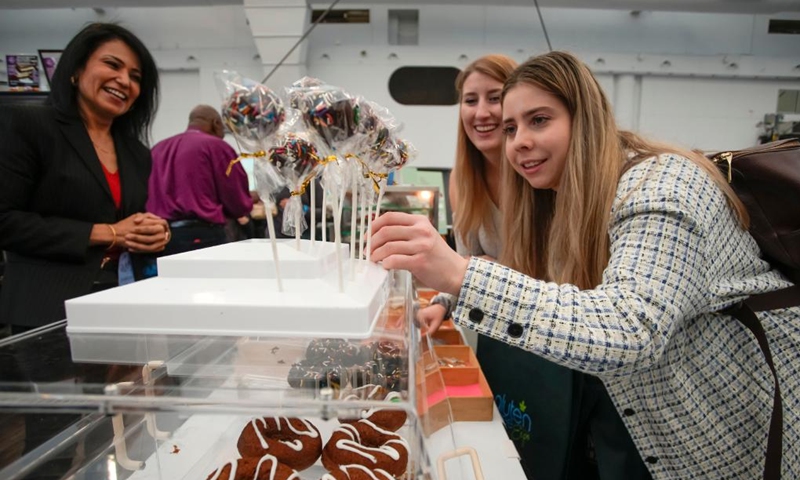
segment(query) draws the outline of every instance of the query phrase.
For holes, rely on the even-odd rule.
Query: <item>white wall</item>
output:
[[[628,11],[542,9],[553,48],[571,50],[580,55],[594,70],[619,112],[620,123],[658,138],[707,149],[740,148],[754,143],[760,131],[756,124],[776,107],[777,91],[782,88],[800,89],[800,35],[767,35],[768,18],[800,18],[800,14],[759,15],[646,12],[634,17]],[[322,24],[309,36],[307,52],[308,73],[385,105],[405,126],[404,134],[421,151],[416,166],[451,166],[454,153],[457,107],[422,107],[398,105],[388,94],[388,78],[399,66],[450,66],[461,67],[484,53],[503,52],[520,61],[547,49],[534,7],[423,6],[399,3],[392,6],[383,3],[371,8],[371,23],[364,25]],[[143,38],[161,68],[164,100],[153,132],[154,141],[183,130],[187,113],[196,103],[220,104],[212,73],[223,68],[238,70],[250,78],[261,78],[265,74],[242,6],[106,9],[105,16],[88,9],[24,10],[0,10],[0,59],[7,53],[35,53],[39,49],[60,49],[87,20],[120,21]],[[420,8],[419,47],[388,45],[388,8]]]
[[[611,102],[625,111],[617,112],[621,127],[637,129],[653,137],[708,150],[742,148],[754,144],[761,131],[757,125],[764,115],[775,111],[779,88],[800,88],[800,35],[767,35],[768,18],[800,18],[797,14],[770,15],[714,14],[645,11],[634,17],[627,11],[556,9],[542,9],[552,47],[575,52],[594,69]],[[366,25],[321,24],[310,36],[308,70],[310,74],[382,103],[406,124],[405,134],[421,152],[416,166],[450,166],[453,160],[458,107],[406,107],[393,101],[387,89],[389,76],[398,67],[433,65],[462,67],[484,53],[505,53],[520,61],[548,49],[534,8],[396,5],[371,7],[371,23]],[[419,47],[401,47],[388,45],[387,17],[389,8],[420,8]]]
[[[764,79],[758,80],[700,78],[650,77],[642,83],[642,112],[639,126],[641,132],[661,139],[679,143],[689,147],[713,151],[749,146],[755,141],[755,132],[759,131],[757,124],[762,121],[765,113],[773,112],[777,105],[777,90],[782,89],[800,89],[800,82]]]

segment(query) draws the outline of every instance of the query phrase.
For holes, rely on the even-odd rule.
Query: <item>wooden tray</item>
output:
[[[433,297],[439,293],[438,291],[426,288],[421,288],[417,290],[418,301],[419,303],[419,308],[424,308],[428,306]]]
[[[417,406],[426,436],[449,424],[447,404],[448,398],[454,421],[491,421],[493,417],[493,395],[474,354],[470,346],[460,345],[434,346],[435,360],[433,355],[425,354],[418,364],[418,399]],[[432,369],[433,362],[448,359],[457,359],[457,366],[440,366],[438,370]]]
[[[437,331],[430,335],[433,341],[435,346],[465,345],[464,339],[459,329],[456,328],[452,321],[448,320],[445,320]],[[420,343],[422,344],[421,348],[422,352],[426,352],[428,348],[427,340]]]

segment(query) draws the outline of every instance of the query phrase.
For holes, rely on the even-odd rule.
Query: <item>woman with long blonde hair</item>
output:
[[[762,259],[758,246],[748,232],[746,211],[715,166],[697,153],[653,142],[617,129],[609,103],[587,66],[568,53],[554,52],[529,59],[506,82],[503,93],[504,152],[514,172],[508,172],[503,198],[515,201],[512,208],[505,209],[503,264],[455,255],[422,218],[394,213],[382,215],[373,225],[372,259],[386,268],[408,269],[426,285],[459,297],[453,314],[454,322],[601,380],[652,478],[762,478],[774,389],[771,372],[752,333],[724,311],[747,297],[788,287],[792,283]],[[800,377],[795,373],[800,357],[800,306],[758,313],[768,339],[783,398],[783,478],[800,478]]]
[[[456,251],[463,256],[475,256],[493,260],[501,256],[503,240],[502,231],[501,195],[503,190],[502,131],[501,95],[504,82],[518,65],[514,60],[504,55],[495,54],[480,57],[461,71],[455,83],[459,96],[458,140],[455,167],[451,177],[451,203],[454,207]],[[489,384],[509,435],[519,452],[522,467],[530,477],[542,480],[563,478],[569,449],[573,372],[488,336],[478,335],[476,354]],[[433,304],[417,313],[420,323],[435,330],[449,313],[455,299],[443,293],[434,298]],[[518,382],[519,375],[523,375],[528,382]],[[509,361],[517,366],[513,370],[508,368]]]

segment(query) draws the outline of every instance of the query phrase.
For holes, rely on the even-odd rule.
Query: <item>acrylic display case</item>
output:
[[[405,413],[406,420],[398,431],[409,447],[404,479],[437,479],[436,462],[456,454],[448,404],[439,402],[435,427],[422,424],[433,420],[430,415],[419,415],[418,405],[425,407],[425,399],[440,397],[444,382],[436,372],[426,372],[425,381],[418,381],[416,365],[432,361],[430,341],[421,339],[411,320],[411,282],[406,274],[394,274],[392,280],[392,294],[370,338],[347,340],[334,346],[341,352],[347,344],[362,351],[358,365],[321,367],[299,384],[292,370],[297,363],[308,359],[310,344],[319,345],[319,339],[296,337],[259,337],[67,333],[65,321],[0,342],[0,478],[151,479],[206,479],[216,468],[239,456],[236,443],[244,427],[254,418],[279,416],[304,418],[318,429],[324,443],[341,424],[339,418],[353,418],[372,408]],[[354,385],[378,385],[400,396],[391,402],[350,395]],[[298,473],[301,479],[320,479],[326,472],[319,459],[312,466]],[[462,460],[446,478],[469,478]]]
[[[477,362],[451,325],[430,336],[421,334],[414,321],[415,303],[425,304],[425,294],[418,299],[407,272],[385,272],[381,267],[358,260],[339,294],[350,306],[319,309],[299,307],[287,309],[271,289],[276,285],[269,266],[250,257],[267,258],[263,242],[241,242],[158,259],[162,276],[67,301],[67,320],[0,341],[0,479],[175,480],[227,478],[212,472],[236,464],[245,469],[265,458],[266,434],[254,426],[270,424],[283,450],[305,452],[305,437],[317,438],[327,453],[306,458],[293,480],[321,480],[340,452],[328,451],[328,444],[353,448],[341,435],[363,435],[368,447],[380,450],[389,466],[372,464],[372,450],[358,455],[371,468],[391,468],[393,477],[405,480],[481,480],[479,454],[471,445],[482,442],[484,464],[503,465],[499,473],[506,479],[523,478],[518,463],[503,445],[509,442],[499,422],[474,421],[493,410],[491,393],[484,392]],[[297,248],[294,259],[288,253],[282,258],[301,264],[293,274],[298,284],[285,283],[288,294],[304,285],[310,306],[338,283],[319,272],[331,270],[327,245],[295,245],[293,240],[280,248]],[[368,326],[348,332],[333,310],[363,310],[351,292],[369,293]],[[295,419],[292,427],[275,428],[277,417]],[[288,428],[303,438],[281,436]],[[377,430],[377,445],[366,440]],[[375,292],[358,284],[380,286]],[[253,328],[241,328],[242,319]],[[380,283],[371,277],[381,273]],[[352,456],[340,461],[354,463]]]

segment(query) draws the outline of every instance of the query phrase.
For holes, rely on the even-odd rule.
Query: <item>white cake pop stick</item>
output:
[[[357,220],[358,198],[357,176],[354,171],[352,176],[351,187],[351,204],[352,208],[351,211],[350,244],[350,279],[354,281],[355,269],[355,259],[357,231]]]
[[[345,192],[343,188],[338,199],[336,199],[334,218],[335,243],[338,272],[339,287],[340,293],[344,293],[343,268],[341,252],[341,247],[342,243],[341,238],[341,225],[342,209]]]
[[[310,226],[310,235],[311,245],[313,248],[315,244],[316,234],[316,179],[312,178],[310,185],[311,190],[310,193],[310,217],[311,221]]]
[[[266,204],[267,213],[267,223],[273,256],[273,261],[278,289],[279,292],[283,292],[282,281],[280,272],[279,261],[276,237],[273,216],[274,205],[271,203]]]
[[[322,242],[325,243],[327,242],[327,212],[328,196],[328,192],[327,188],[323,188],[322,209],[321,230],[322,228]]]

